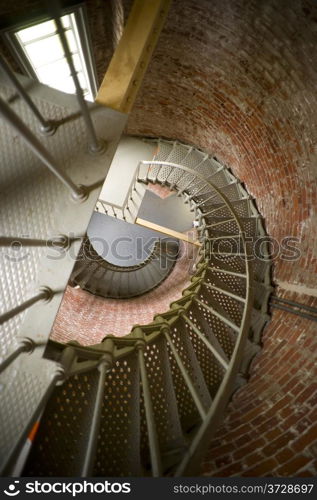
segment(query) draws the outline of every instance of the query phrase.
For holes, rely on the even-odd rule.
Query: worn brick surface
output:
[[[274,273],[276,280],[282,283],[302,284],[310,288],[315,287],[317,264],[316,237],[317,228],[316,219],[317,191],[316,187],[317,99],[316,95],[317,65],[316,3],[303,0],[268,0],[264,1],[246,0],[187,0],[174,2],[167,22],[129,122],[128,132],[176,138],[201,147],[217,155],[221,161],[228,164],[256,199],[259,209],[265,218],[267,230],[282,245],[283,238],[291,236],[301,240],[295,244],[302,256],[295,263],[276,257]],[[290,256],[290,251],[284,251],[286,257]]]
[[[263,475],[284,476],[316,474],[317,435],[316,430],[316,392],[315,382],[317,374],[316,353],[317,346],[316,331],[316,323],[284,312],[275,310],[263,336],[263,348],[253,362],[250,380],[234,397],[231,403],[223,426],[219,428],[206,456],[203,469],[204,475],[230,475],[230,464],[236,464],[238,458],[240,465],[240,471],[235,471],[232,475]],[[300,329],[306,338],[311,337],[313,341],[310,349],[302,349],[298,338],[298,350],[300,358],[295,366],[287,355],[292,346],[286,341],[281,349],[272,354],[272,345],[284,339],[287,340],[294,329]],[[265,379],[268,379],[273,390],[266,393],[262,390]],[[256,467],[250,467],[250,453],[255,453],[257,457]],[[289,379],[280,371],[281,355]],[[260,415],[249,409],[251,405],[244,402],[251,400],[253,408],[261,408]],[[304,301],[304,296],[286,294],[288,298]],[[267,470],[268,464],[274,464],[267,459],[273,459],[276,463],[270,471]],[[238,438],[236,434],[239,429],[246,431]],[[308,303],[317,305],[317,300],[313,301],[306,297]],[[275,367],[267,375],[267,366]],[[225,468],[221,466],[223,457],[225,457]],[[292,330],[287,325],[288,321],[292,321]],[[251,432],[244,425],[251,425]],[[233,436],[228,443],[226,436]],[[227,448],[222,450],[223,442]]]

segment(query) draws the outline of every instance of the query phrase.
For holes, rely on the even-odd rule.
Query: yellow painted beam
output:
[[[172,237],[175,238],[179,239],[188,243],[193,244],[200,247],[202,245],[199,241],[191,239],[190,237],[185,234],[178,232],[151,222],[140,218],[137,218],[135,222],[135,223],[139,225],[155,231],[157,231]]]
[[[125,113],[129,113],[134,103],[135,99],[159,36],[171,4],[171,0],[135,0],[125,28],[122,36],[113,56],[97,95],[96,101],[100,104]]]

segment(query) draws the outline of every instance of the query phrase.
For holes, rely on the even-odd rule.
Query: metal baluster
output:
[[[189,182],[186,183],[184,187],[180,189],[177,195],[177,196],[181,196],[190,186],[196,179],[195,175]],[[198,164],[191,169],[193,170],[198,170],[199,167],[208,159],[208,155],[205,155],[199,163],[198,161]],[[187,174],[185,177],[185,178],[191,175],[194,175],[192,174]]]
[[[0,114],[18,133],[28,146],[35,154],[52,172],[58,179],[72,191],[72,195],[75,200],[81,200],[85,199],[85,192],[83,187],[75,185],[66,173],[62,172],[54,159],[49,152],[41,143],[38,139],[28,128],[14,111],[10,109],[10,108],[4,100],[0,98]]]
[[[160,452],[153,407],[151,396],[149,383],[144,356],[144,349],[145,345],[144,341],[139,341],[136,345],[138,351],[138,355],[144,400],[145,412],[149,443],[149,449],[151,458],[152,470],[152,474],[154,477],[158,477],[162,475],[162,470]]]
[[[89,150],[93,153],[99,153],[104,151],[104,144],[98,140],[90,114],[87,103],[84,98],[83,92],[80,84],[73,60],[72,55],[61,19],[60,14],[61,16],[60,6],[58,1],[48,2],[49,10],[51,11],[56,27],[57,32],[59,36],[70,71],[76,90],[77,98],[86,127],[89,140]]]
[[[220,195],[217,193],[215,194],[214,194],[207,198],[201,202],[195,205],[196,210],[197,209],[204,204],[207,204],[207,202],[211,202],[210,201]]]
[[[16,349],[6,358],[0,363],[0,373],[4,371],[22,352],[31,352],[34,348],[34,343],[31,339],[27,338],[25,338],[20,340]]]
[[[106,353],[101,359],[100,364],[98,368],[100,372],[93,414],[90,427],[89,437],[82,470],[81,477],[86,477],[92,475],[96,452],[98,438],[100,426],[100,422],[103,404],[103,399],[104,395],[106,374],[112,368],[114,343],[112,339],[106,339],[104,342]]]
[[[212,228],[229,222],[235,222],[235,218],[230,218],[228,219],[222,220],[212,224],[208,225],[205,226],[205,230],[206,229]]]
[[[0,236],[0,246],[11,247],[15,248],[15,247],[19,248],[24,245],[30,247],[37,246],[56,247],[54,246],[65,248],[69,245],[69,239],[65,236],[58,236],[54,238],[46,239],[47,240],[33,238],[14,236]]]
[[[227,208],[227,205],[225,204],[221,204],[220,206],[215,208],[211,210],[206,213],[202,213],[203,217],[206,217],[215,212],[221,209],[226,208]]]
[[[238,326],[219,313],[213,308],[207,304],[206,304],[200,300],[195,297],[194,296],[194,300],[204,308],[209,311],[223,322],[232,329],[238,333],[240,333],[241,327]]]
[[[219,292],[230,297],[243,303],[247,302],[245,298],[233,293],[218,287],[213,285],[209,283],[203,283],[204,286],[208,288]]]
[[[43,287],[41,291],[36,295],[19,305],[7,312],[3,313],[0,317],[0,325],[12,318],[16,315],[28,308],[38,301],[43,300],[49,301],[53,295],[53,291],[47,287]]]
[[[45,135],[52,135],[57,130],[50,121],[45,120],[41,113],[23,87],[18,79],[12,71],[5,59],[2,57],[0,57],[0,67],[7,77],[12,83],[20,96],[25,102],[29,107],[40,123],[41,127],[40,128],[41,133]]]
[[[134,179],[133,190],[135,191],[137,190],[136,185],[137,187],[137,183],[139,180],[140,172],[140,168],[141,164],[139,162]]]
[[[200,193],[207,185],[208,188],[208,185],[203,181],[198,180],[200,181],[198,182],[203,182],[203,184],[198,190],[193,193],[194,194],[189,195],[187,201],[192,201],[192,199]]]
[[[107,208],[105,208],[106,205],[101,201],[99,200],[102,206],[105,213],[106,214],[108,214],[108,212]]]
[[[208,269],[211,271],[216,272],[220,272],[225,274],[234,276],[245,279],[247,278],[247,275],[243,273],[239,273],[234,271],[226,270],[226,269],[209,266],[208,265]]]
[[[191,200],[201,192],[207,185],[205,181],[201,181],[205,183],[194,193],[190,195],[189,194],[188,200]],[[213,177],[215,175],[219,173],[219,172],[224,170],[224,168],[222,166],[220,169],[210,175],[206,177],[206,181],[207,181]]]
[[[211,241],[216,241],[226,239],[232,239],[234,242],[234,238],[241,238],[243,237],[239,234],[235,234],[237,235],[224,235],[216,237],[209,237],[208,240]],[[201,227],[204,231],[207,227],[206,225]]]

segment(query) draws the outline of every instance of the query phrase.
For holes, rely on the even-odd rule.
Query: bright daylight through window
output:
[[[19,30],[15,34],[16,38],[23,50],[28,61],[40,82],[62,91],[69,93],[75,93],[75,88],[68,64],[58,35],[56,31],[55,21],[51,20]],[[76,22],[75,14],[71,13],[62,17],[62,22],[66,35],[80,83],[86,99],[93,101],[93,91],[91,86],[80,39]]]

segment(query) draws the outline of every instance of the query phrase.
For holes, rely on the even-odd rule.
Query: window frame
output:
[[[85,4],[81,3],[67,8],[63,8],[61,12],[61,17],[65,15],[73,14],[75,18],[76,26],[80,43],[86,71],[93,98],[95,98],[98,90],[97,83],[97,75],[95,63],[93,55],[91,38],[89,34],[87,13]],[[17,32],[23,29],[28,28],[46,21],[52,20],[52,16],[45,14],[16,24],[7,29],[2,33],[5,43],[8,47],[14,58],[21,68],[24,73],[31,78],[41,83],[16,35]]]

